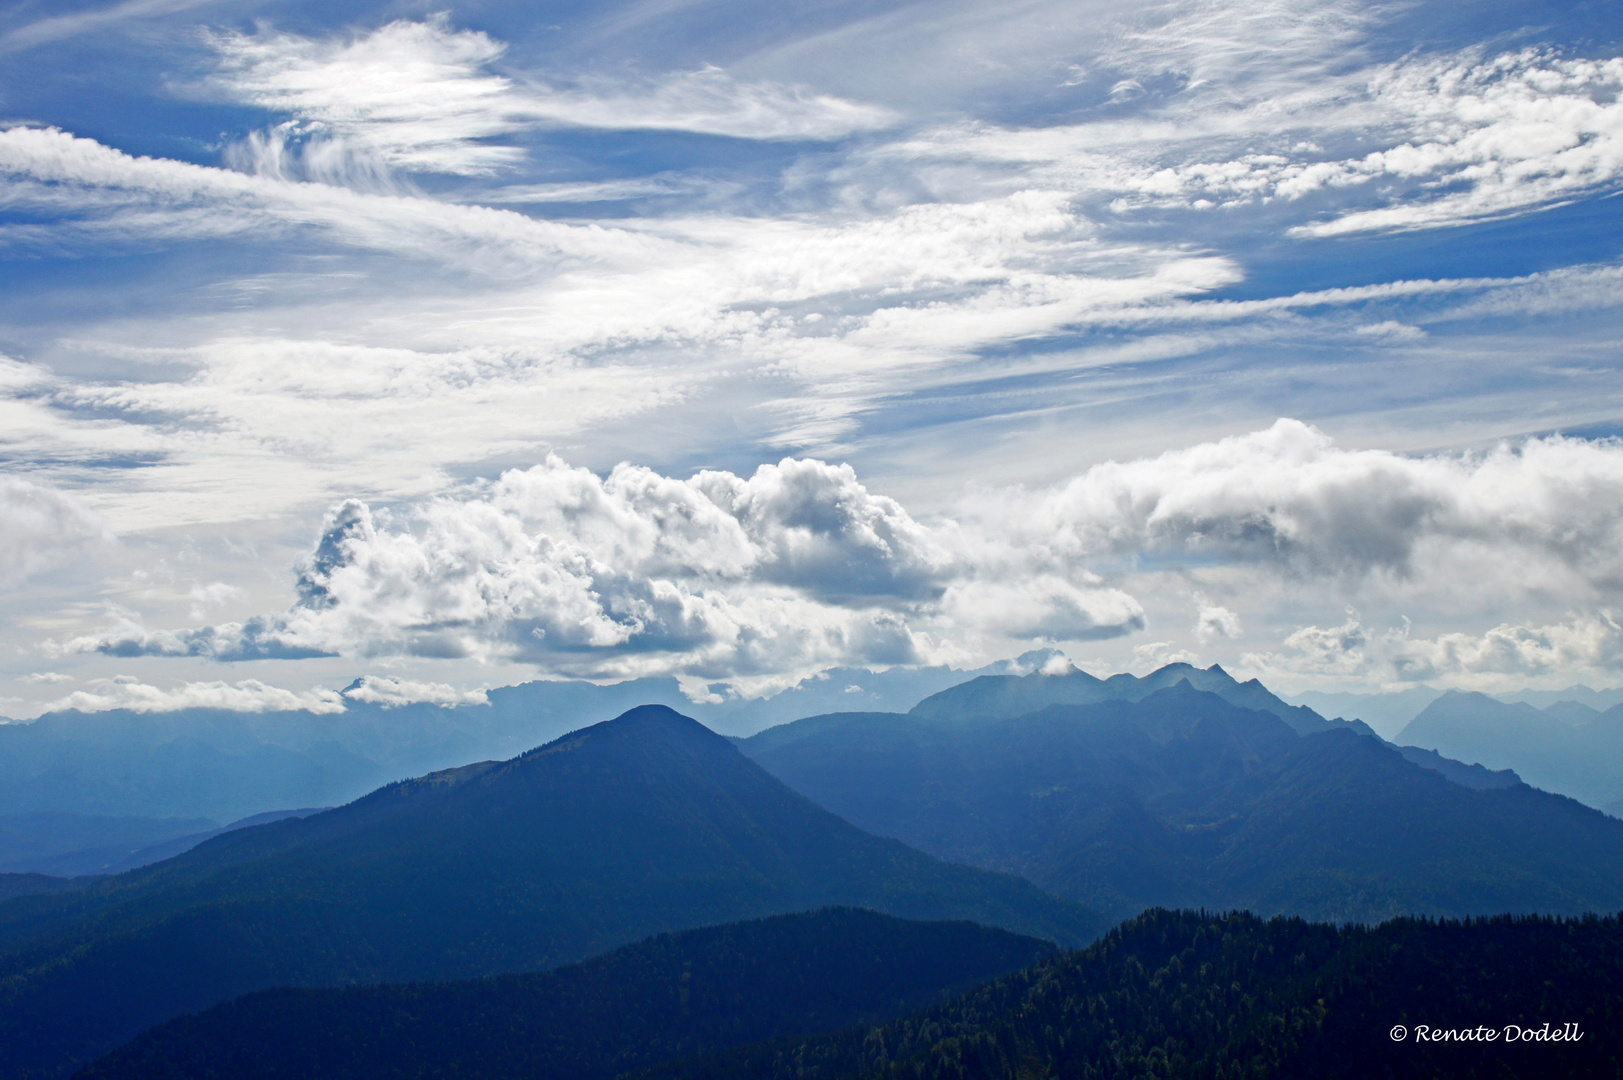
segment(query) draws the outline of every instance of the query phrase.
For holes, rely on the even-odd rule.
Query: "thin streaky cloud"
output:
[[[205,7],[219,0],[124,0],[124,2],[98,9],[40,19],[0,36],[0,54],[14,53],[40,45],[102,30],[127,21],[170,15]]]

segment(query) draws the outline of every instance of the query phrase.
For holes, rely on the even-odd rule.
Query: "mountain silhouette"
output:
[[[743,740],[740,748],[785,782],[861,827],[955,861],[1020,874],[1051,891],[1124,917],[1150,906],[1236,908],[1325,919],[1370,921],[1409,912],[1451,916],[1540,911],[1572,914],[1623,908],[1623,824],[1574,802],[1459,763],[1411,763],[1401,750],[1351,725],[1325,722],[1317,732],[1301,736],[1274,712],[1243,708],[1181,682],[1140,699],[1054,706],[1012,719],[976,715],[985,699],[971,701],[964,714],[851,714],[812,718]]]
[[[17,897],[0,906],[0,1077],[51,1077],[103,1053],[154,1023],[264,987],[459,978],[555,967],[661,932],[832,905],[865,907],[909,918],[970,920],[1072,944],[1103,930],[1100,918],[1018,879],[947,863],[863,832],[782,785],[710,730],[668,708],[653,705],[581,730],[508,761],[479,763],[391,785],[336,810],[221,835],[173,859],[59,894]]]
[[[161,1025],[85,1069],[84,1080],[163,1077],[169,1080],[226,1076],[239,1080],[308,1076],[331,1080],[389,1080],[435,1076],[482,1080],[519,1076],[532,1080],[594,1080],[677,1059],[772,1037],[809,1034],[887,1019],[1036,962],[1054,951],[1049,943],[963,922],[913,922],[855,909],[827,909],[659,936],[557,971],[451,982],[261,991]]]

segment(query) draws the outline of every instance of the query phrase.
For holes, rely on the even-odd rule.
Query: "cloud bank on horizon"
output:
[[[1093,668],[1214,660],[1286,689],[1421,683],[1489,688],[1623,682],[1622,234],[1623,24],[1576,5],[1306,2],[858,5],[772,17],[747,5],[564,7],[540,24],[527,4],[436,7],[126,0],[41,17],[28,4],[0,11],[0,96],[0,418],[0,577],[8,591],[5,713],[120,707],[342,708],[335,686],[378,703],[478,701],[479,687],[526,677],[675,675],[692,696],[771,693],[834,665],[979,664],[1048,643]]]

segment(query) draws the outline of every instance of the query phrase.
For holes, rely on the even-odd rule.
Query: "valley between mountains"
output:
[[[1506,772],[1387,742],[1360,722],[1332,721],[1221,671],[1173,665],[1149,676],[989,675],[932,694],[905,713],[827,713],[729,740],[665,705],[638,706],[504,761],[477,762],[390,784],[344,806],[224,832],[175,857],[122,873],[71,879],[9,874],[0,908],[0,1077],[573,1077],[1347,1075],[1347,1054],[1362,1047],[1390,1075],[1615,1075],[1623,962],[1623,822]],[[1427,1024],[1579,1023],[1588,1041],[1496,1057],[1392,1046],[1388,1027]]]

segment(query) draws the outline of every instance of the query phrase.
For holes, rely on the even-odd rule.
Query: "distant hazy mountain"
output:
[[[988,715],[989,701],[1023,700],[1010,683],[969,683],[954,714],[941,694],[910,714],[850,714],[811,718],[742,740],[741,749],[786,783],[860,826],[949,859],[1024,875],[1048,890],[1119,914],[1154,905],[1249,909],[1322,918],[1369,920],[1416,912],[1455,915],[1519,911],[1580,912],[1623,908],[1623,823],[1560,797],[1450,762],[1458,783],[1358,728],[1320,721],[1321,730],[1301,736],[1274,713],[1245,708],[1183,683],[1141,699],[1054,706],[1015,719]],[[1042,686],[1090,686],[1075,679]]]
[[[1525,703],[1506,704],[1484,694],[1450,691],[1427,707],[1402,731],[1399,741],[1439,751],[1447,756],[1497,769],[1512,768],[1530,785],[1570,796],[1600,809],[1623,798],[1623,704],[1602,712],[1578,702],[1557,702],[1541,710]]]
[[[322,1080],[399,1080],[432,1076],[476,1080],[595,1080],[689,1056],[778,1036],[800,1036],[885,1020],[1038,961],[1055,950],[1049,943],[967,923],[919,923],[854,909],[831,909],[661,936],[555,972],[445,983],[262,991],[159,1026],[79,1073],[86,1080],[229,1077],[240,1080],[319,1076]]]
[[[1400,920],[1374,928],[1308,924],[1295,920],[1156,911],[1131,921],[1086,950],[1062,954],[925,1012],[880,1025],[807,1040],[785,1039],[655,1069],[641,1080],[845,1080],[849,1078],[944,1078],[1085,1077],[1096,1080],[1268,1077],[1325,1080],[1614,1079],[1623,1065],[1623,1045],[1615,1035],[1623,1018],[1623,928],[1616,917],[1591,920],[1497,919],[1466,924]],[[1475,1039],[1421,1040],[1422,1029],[1473,1032]],[[1528,1031],[1580,1036],[1562,1042],[1521,1038]]]
[[[1293,703],[1308,707],[1325,716],[1362,720],[1384,738],[1395,739],[1405,726],[1428,705],[1442,695],[1443,691],[1421,686],[1402,691],[1387,693],[1369,693],[1309,691],[1286,696]]]
[[[1386,693],[1365,693],[1308,691],[1286,696],[1292,702],[1309,707],[1323,715],[1363,720],[1385,738],[1401,741],[1400,734],[1408,723],[1446,692],[1425,685],[1401,691]],[[1525,702],[1541,710],[1562,702],[1575,702],[1600,712],[1623,703],[1623,688],[1596,690],[1584,685],[1577,685],[1554,691],[1524,689],[1490,695],[1496,700],[1507,703]]]
[[[943,862],[861,831],[794,793],[738,753],[729,741],[666,708],[652,705],[582,730],[509,761],[480,763],[389,786],[337,810],[221,835],[174,859],[57,895],[18,897],[0,907],[0,1077],[49,1077],[107,1051],[155,1022],[262,987],[468,977],[568,963],[657,932],[829,905],[860,906],[912,918],[964,918],[1064,942],[1084,941],[1103,928],[1100,919],[1021,880]]]
[[[1581,684],[1560,690],[1544,691],[1527,689],[1491,695],[1497,699],[1509,703],[1528,703],[1541,710],[1561,702],[1574,702],[1598,711],[1604,711],[1623,704],[1623,687],[1596,690]]]
[[[95,815],[46,811],[0,814],[0,873],[41,873],[60,876],[100,873],[139,850],[219,828],[221,823],[204,818],[152,818],[116,815]]]
[[[671,678],[645,678],[608,686],[572,681],[540,681],[488,691],[488,704],[450,707],[424,703],[393,707],[353,700],[335,716],[301,711],[259,714],[202,708],[165,712],[48,713],[31,722],[0,723],[0,815],[45,813],[103,817],[208,819],[185,830],[193,832],[246,816],[292,806],[330,806],[348,802],[385,783],[473,760],[505,758],[597,720],[643,704],[666,704],[724,733],[746,734],[796,718],[839,709],[906,710],[923,697],[979,673],[935,667],[871,672],[864,669],[831,669],[769,698],[694,705]],[[110,826],[104,841],[57,848],[56,855],[97,848],[125,849],[131,822]],[[1042,651],[980,670],[987,672],[1028,671],[1052,655]],[[153,844],[169,837],[164,826],[153,823]],[[9,860],[0,834],[0,864]]]
[[[158,819],[45,812],[0,815],[0,873],[15,874],[31,873],[65,877],[118,873],[169,858],[221,833],[295,816],[307,816],[324,807],[259,813],[223,826],[206,819]]]

